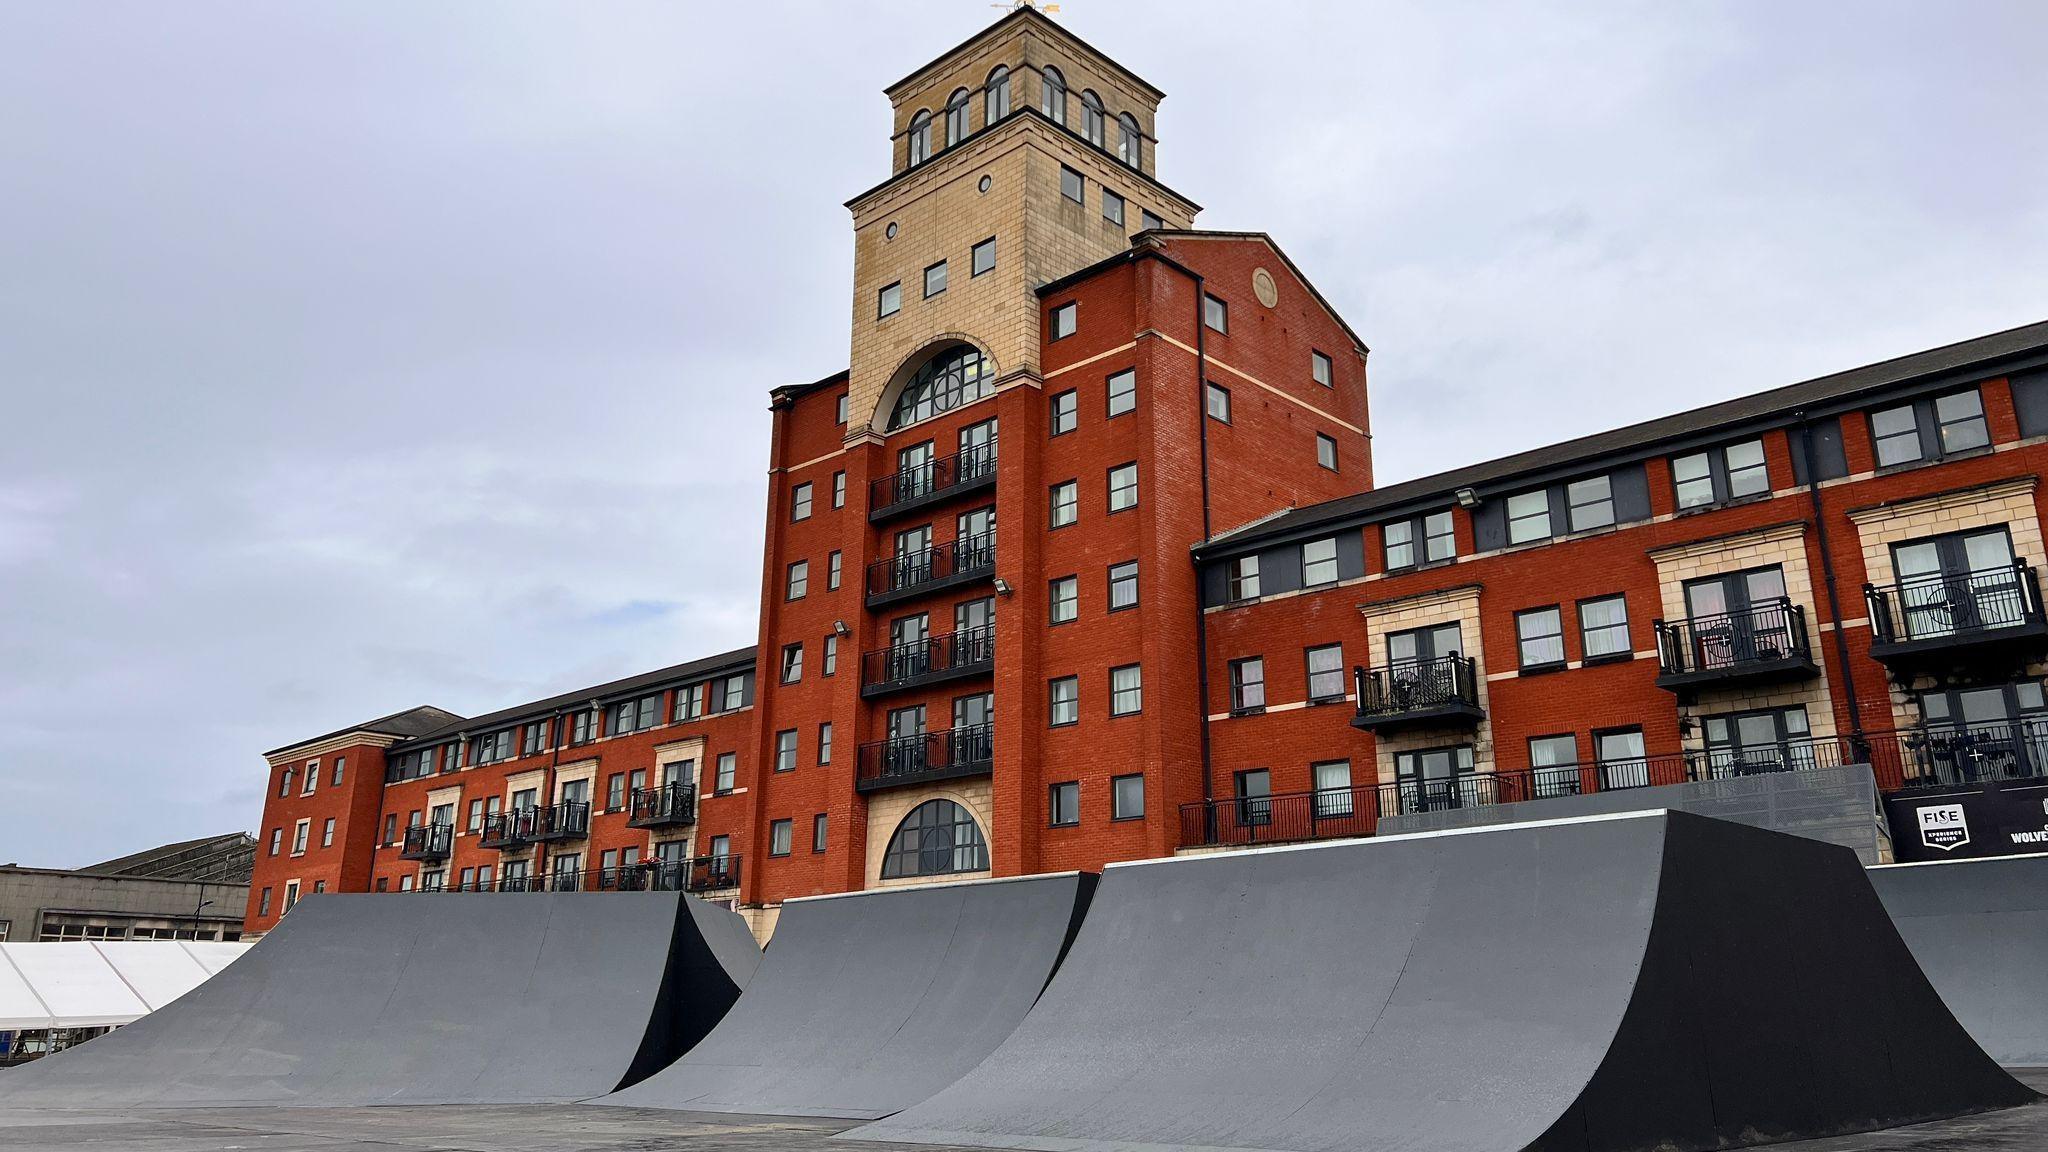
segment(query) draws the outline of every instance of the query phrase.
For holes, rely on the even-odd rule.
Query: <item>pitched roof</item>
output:
[[[168,844],[88,866],[78,870],[85,873],[167,879],[202,880],[247,884],[251,878],[257,840],[247,833],[238,831]]]
[[[572,691],[470,718],[456,718],[431,730],[421,732],[408,743],[419,744],[440,742],[462,734],[482,732],[527,719],[550,715],[592,702],[627,696],[745,666],[752,667],[757,651],[750,646]]]
[[[422,705],[373,720],[352,725],[308,739],[296,741],[265,753],[266,757],[276,756],[300,747],[322,743],[340,736],[360,732],[406,738],[417,736],[461,718],[457,714],[434,706]]]
[[[1803,410],[1813,415],[1892,388],[1979,376],[2029,357],[2048,358],[2048,321],[2042,321],[1693,409],[1308,506],[1221,533],[1196,549],[1198,557],[1239,553],[1249,545],[1348,522],[1365,523],[1422,501],[1447,499],[1460,488],[1485,489],[1561,469],[1586,467],[1601,457],[1648,454],[1653,447],[1742,428],[1788,422]]]

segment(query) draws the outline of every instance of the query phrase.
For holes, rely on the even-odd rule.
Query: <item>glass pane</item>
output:
[[[1781,568],[1774,567],[1747,573],[1744,578],[1749,601],[1753,604],[1784,597],[1787,592]]]
[[[1895,551],[1895,566],[1901,579],[1938,573],[1940,568],[1938,547],[1931,541],[1900,546]]]
[[[1973,534],[1964,540],[1964,548],[1970,571],[1977,572],[2010,567],[2014,561],[2009,539],[2003,530]]]

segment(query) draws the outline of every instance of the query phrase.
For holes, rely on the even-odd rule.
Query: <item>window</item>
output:
[[[282,798],[290,795],[293,781],[295,777],[295,769],[287,768],[281,773],[279,789],[277,795]]]
[[[924,269],[923,286],[923,297],[928,299],[944,292],[947,287],[947,262],[942,260]]]
[[[841,425],[847,424],[849,419],[849,402],[850,398],[847,393],[841,393],[836,397],[835,412],[835,422]]]
[[[1231,661],[1229,665],[1231,690],[1231,711],[1235,714],[1263,712],[1265,705],[1265,691],[1263,659],[1259,657],[1251,657]]]
[[[2002,526],[1941,534],[1893,544],[1891,550],[1896,580],[1897,624],[1903,624],[1903,638],[1916,640],[1996,629],[2025,622],[2032,597],[2022,586],[2008,527]]]
[[[471,763],[478,765],[497,763],[512,758],[512,729],[507,729],[477,737],[471,743]]]
[[[828,721],[818,724],[818,764],[823,765],[828,765],[832,762],[833,746],[833,723]]]
[[[1061,169],[1061,190],[1063,197],[1077,204],[1084,204],[1084,182],[1080,173],[1063,165]]]
[[[1386,569],[1392,571],[1414,566],[1416,559],[1414,538],[1416,524],[1412,521],[1398,521],[1382,525],[1382,537]]]
[[[1348,760],[1317,762],[1311,765],[1311,775],[1314,792],[1314,815],[1319,818],[1348,817],[1354,814],[1351,766]]]
[[[1611,789],[1648,786],[1651,782],[1640,729],[1628,728],[1594,733],[1595,760],[1602,789]]]
[[[1219,333],[1227,333],[1227,303],[1213,296],[1204,294],[1203,315],[1205,326]]]
[[[1312,377],[1316,383],[1325,387],[1334,387],[1333,378],[1333,361],[1329,356],[1319,351],[1311,351]]]
[[[1049,436],[1058,436],[1074,431],[1077,425],[1077,392],[1071,389],[1053,395],[1049,400],[1050,426]]]
[[[1572,734],[1531,737],[1528,741],[1528,758],[1532,790],[1537,797],[1549,797],[1574,794],[1580,791],[1576,739]]]
[[[1547,491],[1539,490],[1513,495],[1507,501],[1508,533],[1510,545],[1545,539],[1551,536],[1550,511]]]
[[[910,812],[892,835],[884,859],[881,874],[882,879],[964,873],[988,870],[989,863],[985,840],[969,811],[952,800],[937,799],[926,801]]]
[[[1076,523],[1078,518],[1078,481],[1071,480],[1051,486],[1049,499],[1050,513],[1050,528],[1056,529]]]
[[[1715,498],[1708,455],[1704,452],[1674,458],[1672,466],[1678,508],[1682,509],[1712,504]]]
[[[1332,644],[1307,648],[1305,652],[1307,675],[1308,695],[1311,702],[1323,702],[1344,699],[1347,694],[1341,644]]]
[[[885,319],[898,313],[901,306],[901,286],[900,281],[882,287],[878,293],[878,300],[877,319]]]
[[[774,771],[779,772],[789,772],[796,770],[798,754],[798,734],[796,729],[777,731]]]
[[[659,694],[611,705],[609,720],[609,731],[614,735],[640,731],[652,728],[658,723],[661,700]]]
[[[1672,467],[1678,508],[1683,510],[1769,492],[1769,476],[1761,440],[1752,440],[1673,458]]]
[[[1081,98],[1083,113],[1083,134],[1089,142],[1098,148],[1106,148],[1106,141],[1104,108],[1100,99],[1092,90],[1084,90]]]
[[[330,787],[338,787],[342,784],[346,760],[346,757],[337,757],[333,764],[330,782]]]
[[[336,826],[336,818],[329,817],[324,820],[321,842],[322,847],[331,847],[334,841]]]
[[[1164,220],[1149,210],[1141,209],[1141,229],[1146,230],[1163,230],[1165,226]]]
[[[808,580],[808,560],[800,560],[789,564],[787,569],[786,590],[786,599],[792,601],[804,598],[807,594]]]
[[[970,253],[970,277],[977,277],[994,269],[996,257],[996,239],[991,237],[972,246]]]
[[[1727,475],[1728,499],[1768,493],[1769,481],[1762,440],[1752,440],[1727,447],[1724,451],[1724,459]]]
[[[788,856],[791,851],[793,832],[792,819],[781,819],[771,822],[770,855],[777,857]]]
[[[735,789],[737,752],[723,752],[717,757],[714,781],[714,794],[730,793]]]
[[[1228,562],[1227,579],[1227,596],[1232,601],[1255,599],[1260,595],[1260,578],[1259,557],[1255,554],[1236,558]]]
[[[386,813],[385,819],[383,841],[387,845],[396,844],[398,839],[397,824],[397,813]]]
[[[842,576],[842,553],[838,550],[833,550],[828,555],[828,578],[827,583],[828,591],[840,589]]]
[[[612,773],[607,778],[606,801],[606,810],[610,812],[620,811],[626,807],[625,778],[624,773]],[[481,806],[479,801],[472,801],[471,807],[470,824],[473,829],[481,818]]]
[[[1078,722],[1078,677],[1068,676],[1054,679],[1049,682],[1049,727],[1060,727],[1072,725]]]
[[[832,479],[832,489],[831,506],[835,509],[844,508],[846,496],[846,473],[841,470],[834,472]]]
[[[1206,383],[1205,388],[1205,401],[1207,416],[1227,424],[1231,422],[1230,392],[1226,389],[1213,383]]]
[[[548,748],[549,729],[550,725],[547,720],[526,724],[522,740],[522,756],[538,755]]]
[[[302,776],[303,782],[302,795],[310,795],[314,793],[317,787],[319,776],[319,761],[311,761],[306,765]]]
[[[1050,623],[1054,625],[1070,622],[1076,619],[1078,614],[1078,579],[1074,575],[1055,579],[1050,582],[1049,598],[1050,608]]]
[[[1145,815],[1144,778],[1142,774],[1128,774],[1111,777],[1112,820],[1128,820],[1141,818]]]
[[[1317,461],[1320,466],[1331,471],[1338,471],[1338,445],[1334,438],[1322,433],[1316,433],[1316,449]]]
[[[310,818],[303,818],[296,821],[294,827],[291,852],[293,856],[303,855],[307,849],[310,829]]]
[[[1142,711],[1142,674],[1140,666],[1133,664],[1110,669],[1111,701],[1110,715],[1114,717],[1134,714]]]
[[[1938,397],[1933,403],[1942,454],[1946,455],[1986,446],[1990,442],[1979,392],[1973,389]]]
[[[783,684],[792,684],[801,681],[803,666],[803,644],[798,642],[782,646],[780,677]]]
[[[1567,487],[1570,531],[1577,532],[1615,524],[1615,518],[1610,477],[1601,475],[1570,483]]]
[[[265,886],[260,892],[258,912],[259,917],[269,916],[271,910],[273,889]]]
[[[1137,560],[1112,565],[1108,570],[1108,611],[1113,612],[1137,607],[1139,599],[1138,568]]]
[[[1052,784],[1049,789],[1049,824],[1054,827],[1079,825],[1080,821],[1079,800],[1080,784],[1071,781]]]
[[[1517,630],[1520,664],[1523,669],[1560,665],[1565,662],[1560,613],[1556,606],[1520,611],[1515,616]]]
[[[813,853],[822,853],[827,849],[828,813],[819,813],[814,816],[813,827]]]
[[[1135,117],[1128,113],[1119,114],[1118,154],[1121,161],[1134,168],[1141,168],[1143,135]]]
[[[1134,410],[1136,406],[1136,383],[1134,370],[1126,370],[1107,377],[1107,416],[1114,417]]]
[[[961,88],[954,92],[948,101],[945,113],[945,133],[946,143],[949,147],[960,142],[967,136],[969,129],[969,94],[967,89]]]
[[[1261,768],[1237,771],[1233,776],[1234,794],[1237,800],[1237,821],[1241,826],[1263,826],[1271,823],[1271,803],[1269,799],[1271,786],[1269,770]]]
[[[680,721],[700,718],[705,714],[708,684],[701,682],[685,686],[677,692],[676,719]]]
[[[1118,226],[1122,226],[1125,221],[1125,199],[1104,186],[1101,193],[1102,214],[1105,219]]]
[[[839,636],[835,635],[828,635],[823,640],[823,655],[821,665],[821,675],[829,677],[836,674],[836,668]]]
[[[1041,111],[1055,123],[1064,126],[1067,122],[1067,88],[1062,74],[1054,67],[1048,66],[1041,69]]]
[[[812,513],[813,493],[813,485],[808,481],[795,486],[792,492],[792,506],[791,521],[798,522],[809,519]]]
[[[1336,538],[1306,542],[1302,547],[1302,558],[1304,586],[1309,587],[1336,583],[1339,578]]]
[[[1069,302],[1051,309],[1051,340],[1058,340],[1073,335],[1077,328],[1078,302]]]
[[[1113,513],[1136,507],[1138,503],[1138,465],[1134,462],[1112,468],[1108,474],[1108,512]]]
[[[742,673],[726,677],[721,683],[722,692],[719,707],[719,711],[733,711],[744,707],[751,703],[752,673]]]
[[[984,85],[984,126],[991,125],[1008,116],[1011,110],[1010,73],[1006,66],[997,66],[988,76]]]
[[[268,855],[273,856],[278,855],[282,847],[283,829],[279,827],[272,829],[270,838]],[[387,831],[386,841],[390,840],[390,835]]]
[[[1625,598],[1622,594],[1579,602],[1578,610],[1582,639],[1582,653],[1585,660],[1590,661],[1605,657],[1628,655],[1631,651]]]
[[[915,166],[929,159],[932,152],[932,116],[928,110],[919,110],[912,119],[908,135],[908,161],[911,166]]]
[[[1708,773],[1714,778],[1719,778],[1815,767],[1815,751],[1809,740],[1809,725],[1805,708],[1797,706],[1705,717],[1704,723]]]

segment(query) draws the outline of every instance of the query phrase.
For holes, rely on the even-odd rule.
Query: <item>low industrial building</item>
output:
[[[0,941],[240,940],[256,845],[249,833],[235,832],[175,843],[77,869],[36,868],[12,863],[0,865]]]

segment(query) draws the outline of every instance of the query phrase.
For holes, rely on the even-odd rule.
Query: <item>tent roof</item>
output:
[[[129,1023],[177,998],[225,966],[250,945],[236,943],[167,941],[101,942],[34,942],[0,943],[0,1030],[111,1026]]]

